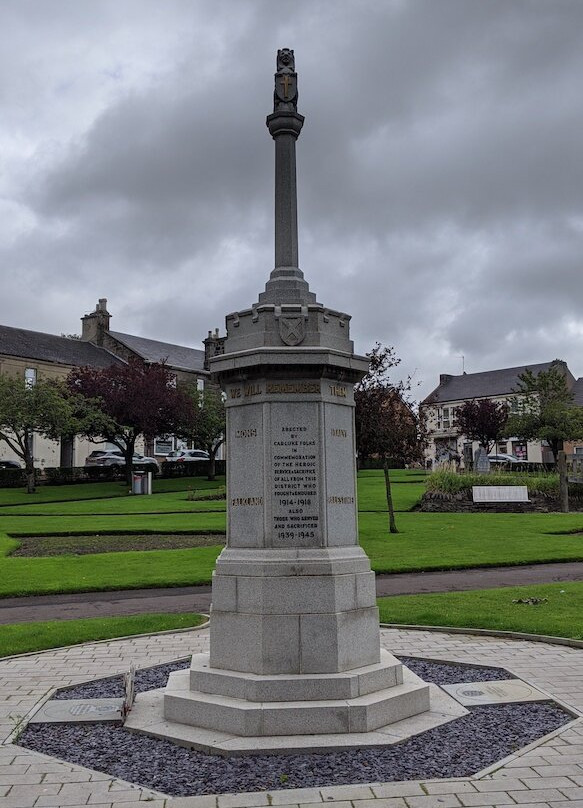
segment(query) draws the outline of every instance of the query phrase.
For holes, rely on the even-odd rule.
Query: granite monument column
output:
[[[190,671],[172,673],[164,695],[164,721],[194,727],[193,732],[173,729],[173,737],[196,739],[199,745],[231,751],[346,745],[359,735],[358,743],[370,743],[370,732],[429,709],[429,687],[411,674],[389,653],[381,650],[374,577],[368,558],[358,543],[353,388],[368,369],[367,359],[355,355],[349,335],[349,316],[319,304],[298,266],[295,147],[304,119],[297,112],[297,82],[293,50],[278,50],[273,113],[266,118],[276,151],[275,266],[256,304],[227,316],[224,354],[213,357],[209,366],[225,393],[227,412],[227,542],[217,561],[214,575],[210,629],[210,654],[194,654]]]

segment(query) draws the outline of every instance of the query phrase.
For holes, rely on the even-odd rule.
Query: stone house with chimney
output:
[[[100,368],[126,363],[131,357],[144,362],[163,362],[175,374],[177,382],[192,381],[201,389],[209,381],[208,358],[222,351],[223,339],[210,332],[204,343],[204,350],[159,341],[110,329],[111,316],[107,309],[107,299],[99,299],[95,310],[81,318],[82,328],[81,337],[60,336],[19,328],[0,325],[0,373],[19,376],[32,385],[40,378],[51,379],[64,379],[74,367],[85,366]],[[71,465],[82,466],[90,452],[96,448],[95,444],[78,437],[73,443],[50,441],[35,435],[34,446],[35,465],[40,468]],[[137,451],[156,456],[161,459],[178,446],[175,436],[158,436],[150,446],[137,446]],[[0,459],[16,459],[7,445],[0,441]]]
[[[466,401],[488,398],[494,401],[508,403],[511,407],[516,406],[516,390],[519,384],[519,376],[529,368],[535,375],[557,365],[564,373],[569,387],[573,392],[576,403],[583,406],[583,378],[576,379],[563,360],[549,362],[461,375],[441,374],[439,384],[420,404],[426,418],[428,437],[426,456],[428,463],[456,456],[464,457],[464,450],[471,450],[473,454],[479,445],[457,432],[455,425],[455,410]],[[553,462],[552,452],[544,442],[536,441],[525,442],[517,437],[511,437],[499,441],[490,454],[510,454],[531,462]],[[565,451],[572,453],[583,454],[583,441],[565,445]]]

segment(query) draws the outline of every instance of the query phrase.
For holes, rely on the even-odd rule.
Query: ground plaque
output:
[[[72,699],[50,700],[45,702],[28,722],[32,724],[41,723],[74,723],[113,722],[122,722],[122,708],[123,698],[100,698],[98,699]]]
[[[464,706],[468,706],[492,704],[501,704],[518,702],[543,701],[549,700],[549,696],[543,693],[531,685],[519,679],[464,683],[458,683],[451,685],[441,685],[444,689]]]
[[[211,360],[211,371],[225,393],[227,413],[227,543],[217,562],[213,580],[209,654],[194,655],[190,671],[171,673],[163,698],[163,716],[168,725],[190,725],[205,733],[204,745],[212,747],[212,732],[223,742],[226,734],[249,739],[248,749],[269,748],[266,738],[278,738],[270,748],[283,750],[282,737],[309,738],[299,744],[314,747],[314,737],[329,737],[323,746],[351,744],[351,737],[366,745],[370,733],[429,709],[429,687],[381,648],[374,576],[368,558],[358,544],[354,423],[354,386],[367,370],[368,362],[354,353],[349,334],[349,316],[319,304],[298,266],[295,148],[305,118],[297,112],[297,81],[293,50],[278,51],[273,113],[266,120],[275,144],[275,266],[256,304],[227,316],[224,352]],[[247,742],[236,742],[239,752]]]

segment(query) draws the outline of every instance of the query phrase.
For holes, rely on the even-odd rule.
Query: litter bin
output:
[[[152,472],[134,471],[132,478],[132,494],[152,494]]]
[[[147,478],[144,472],[133,472],[132,481],[132,494],[143,494],[147,493]]]

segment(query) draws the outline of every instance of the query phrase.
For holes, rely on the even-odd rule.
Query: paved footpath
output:
[[[18,623],[35,621],[120,616],[149,613],[179,613],[196,611],[208,613],[211,600],[211,586],[187,587],[137,590],[10,598],[0,599],[0,624]],[[583,562],[568,562],[505,567],[481,568],[463,570],[379,575],[376,579],[377,593],[379,597],[385,596],[471,590],[509,586],[583,580]]]
[[[155,635],[97,643],[0,660],[0,808],[135,808],[140,800],[152,808],[256,808],[263,806],[319,808],[325,803],[338,808],[486,808],[517,806],[528,808],[583,808],[583,719],[578,719],[545,741],[507,759],[500,768],[473,778],[385,783],[199,797],[173,798],[151,790],[134,786],[106,775],[11,745],[8,740],[14,728],[14,716],[25,716],[51,688],[126,671],[132,661],[139,667],[156,664],[208,649],[208,629]],[[382,629],[382,645],[396,653],[463,662],[502,666],[582,712],[583,708],[583,650],[526,641],[443,633]]]

